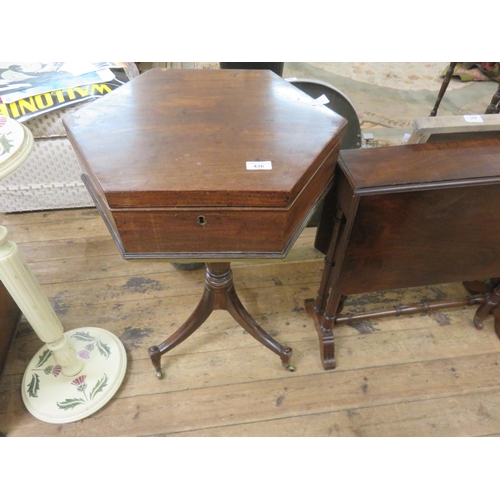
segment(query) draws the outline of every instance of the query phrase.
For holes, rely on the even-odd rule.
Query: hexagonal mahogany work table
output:
[[[277,342],[260,327],[242,305],[234,289],[230,262],[236,259],[284,258],[317,206],[331,186],[340,143],[346,128],[347,121],[270,71],[256,70],[170,70],[154,69],[146,72],[114,92],[64,118],[64,126],[84,171],[83,179],[124,258],[162,258],[175,261],[198,260],[206,263],[205,288],[200,302],[186,322],[161,344],[148,348],[157,376],[161,378],[161,356],[179,344],[200,327],[215,308],[227,310],[242,327],[261,343],[279,356],[285,369],[293,370],[290,361],[292,349]]]

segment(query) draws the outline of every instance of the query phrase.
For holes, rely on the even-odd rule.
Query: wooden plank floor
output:
[[[42,345],[23,318],[0,382],[0,431],[9,436],[492,436],[500,434],[500,344],[489,318],[483,331],[474,330],[471,320],[475,308],[467,307],[401,318],[388,318],[336,329],[337,370],[325,372],[320,362],[316,332],[303,307],[303,300],[314,296],[320,280],[323,256],[313,249],[314,228],[306,228],[286,259],[260,263],[236,262],[233,267],[235,285],[243,303],[260,324],[276,339],[294,349],[295,373],[284,371],[278,358],[242,330],[225,311],[215,311],[206,323],[188,340],[162,358],[165,379],[156,379],[146,348],[162,341],[184,322],[198,302],[203,286],[204,270],[182,271],[161,260],[124,261],[121,257],[95,208],[0,215],[0,223],[8,227],[10,239],[17,243],[66,329],[96,325],[120,336],[127,352],[128,367],[124,382],[115,397],[97,413],[81,421],[62,425],[47,424],[31,416],[22,403],[19,387],[26,365]],[[460,283],[350,297],[345,310],[364,310],[399,304],[466,296]]]

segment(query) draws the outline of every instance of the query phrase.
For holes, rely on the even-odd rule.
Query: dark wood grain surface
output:
[[[414,190],[417,183],[422,190],[427,186],[444,183],[485,182],[492,178],[500,176],[500,138],[492,138],[467,141],[418,144],[380,148],[342,151],[339,158],[352,185],[355,190],[372,189],[394,186],[394,190],[404,190],[409,186]]]
[[[345,256],[337,285],[345,294],[362,293],[373,291],[489,278],[500,275],[500,179],[497,185],[482,185],[376,195],[360,198],[351,234],[345,252]]]
[[[286,207],[294,200],[340,138],[339,133],[346,124],[344,119],[270,71],[230,70],[172,70],[152,69],[108,95],[64,118],[68,136],[83,164],[106,195],[109,207],[222,206],[257,206]],[[266,171],[246,171],[246,161],[271,161],[273,169]]]
[[[269,70],[150,70],[112,93],[65,118],[64,122],[71,142],[85,173],[84,180],[125,258],[215,259],[256,258],[283,258],[331,185],[342,138],[346,129],[347,121]],[[247,170],[246,161],[270,161],[271,170]]]
[[[326,254],[332,225],[332,211],[338,202],[346,219],[346,229],[338,248],[338,253],[335,286],[345,294],[363,293],[371,291],[487,278],[500,275],[500,231],[500,138],[469,141],[415,145],[341,152],[335,190],[329,196],[327,209],[318,229],[316,247]]]

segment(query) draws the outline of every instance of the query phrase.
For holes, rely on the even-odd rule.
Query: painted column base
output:
[[[124,347],[120,340],[112,333],[103,329],[94,327],[84,327],[68,331],[65,335],[70,345],[74,347],[83,364],[82,370],[74,376],[66,376],[62,373],[61,366],[56,364],[53,353],[46,345],[40,349],[30,362],[24,374],[21,389],[23,402],[30,413],[41,421],[57,424],[73,422],[88,417],[104,406],[118,390],[123,380],[127,365],[127,359]]]

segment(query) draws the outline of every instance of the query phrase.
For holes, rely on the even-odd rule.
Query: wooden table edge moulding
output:
[[[498,216],[500,212],[500,137],[476,140],[418,144],[340,152],[334,186],[327,196],[316,236],[315,247],[325,255],[324,268],[316,297],[305,301],[306,310],[313,320],[319,339],[323,367],[328,370],[336,368],[334,333],[335,326],[362,320],[428,312],[435,309],[479,305],[473,319],[474,327],[482,329],[485,318],[492,313],[496,335],[500,338],[500,279],[491,277],[500,276]],[[348,295],[462,281],[469,295],[463,299],[420,303],[364,313],[342,313]]]
[[[84,172],[82,178],[124,259],[160,258],[175,262],[203,262],[207,265],[202,299],[184,324],[161,343],[150,347],[148,352],[158,379],[162,378],[161,357],[184,341],[203,324],[214,310],[226,310],[254,338],[278,356],[284,368],[293,372],[291,363],[292,349],[279,343],[263,330],[242,304],[235,290],[230,262],[236,259],[283,259],[331,187],[341,141],[346,129],[346,120],[272,72],[263,70],[195,70],[151,69],[109,95],[64,118],[65,128]]]

